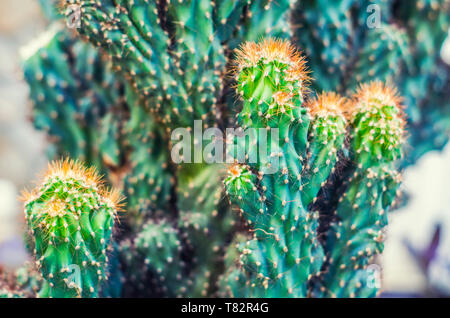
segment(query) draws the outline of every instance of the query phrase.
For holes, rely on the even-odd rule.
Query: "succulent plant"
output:
[[[30,192],[24,193],[25,207],[25,214],[30,234],[34,239],[34,252],[37,264],[45,280],[42,288],[38,295],[42,297],[97,297],[102,284],[108,279],[107,269],[109,248],[111,244],[113,229],[120,205],[121,197],[117,191],[105,189],[98,174],[94,168],[87,168],[78,162],[66,159],[51,163],[45,176],[39,185]]]
[[[363,297],[376,295],[377,288],[368,287],[368,266],[383,247],[380,233],[386,225],[388,209],[395,201],[399,180],[399,167],[413,162],[426,151],[442,147],[448,139],[448,115],[445,89],[449,83],[448,68],[441,63],[437,48],[444,38],[443,30],[448,24],[448,1],[428,0],[411,6],[400,1],[343,1],[247,0],[196,0],[176,1],[120,0],[67,0],[44,2],[50,30],[23,51],[24,77],[30,88],[33,121],[37,129],[45,130],[52,144],[49,157],[71,157],[104,173],[104,183],[124,193],[126,214],[115,223],[120,208],[118,191],[107,192],[93,169],[71,159],[54,163],[40,185],[28,195],[25,213],[28,222],[30,246],[44,279],[37,289],[40,297],[205,297],[210,296],[269,297]],[[246,143],[238,136],[218,138],[233,146],[228,154],[235,162],[177,163],[171,157],[176,146],[171,136],[179,127],[192,133],[200,120],[200,128],[242,128],[254,143]],[[204,147],[209,140],[202,135],[189,141],[195,147]],[[378,20],[367,10],[374,3],[381,14]],[[397,86],[406,108],[402,109],[393,87]],[[64,26],[63,21],[76,22],[74,31]],[[403,142],[411,144],[403,157]],[[367,21],[380,23],[370,29]],[[289,37],[304,54],[288,41]]]

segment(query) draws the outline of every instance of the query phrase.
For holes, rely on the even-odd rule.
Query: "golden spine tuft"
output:
[[[348,106],[348,102],[346,98],[334,92],[322,92],[322,93],[308,101],[306,105],[311,115],[320,117],[335,116],[345,117],[345,114]]]
[[[399,114],[403,115],[403,111],[402,98],[399,96],[396,88],[388,85],[380,81],[372,81],[370,82],[361,84],[354,95],[348,109],[349,114],[352,115],[356,112],[359,112],[364,109],[375,107],[390,106],[394,106],[399,110]]]
[[[236,56],[235,74],[239,74],[241,70],[247,67],[255,67],[262,60],[267,63],[274,61],[289,65],[289,67],[286,72],[289,79],[307,82],[309,78],[305,59],[301,52],[296,49],[289,41],[280,39],[268,38],[257,43],[255,42],[246,42],[237,49],[235,50]]]

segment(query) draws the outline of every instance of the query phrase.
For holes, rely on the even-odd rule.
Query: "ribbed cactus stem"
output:
[[[308,79],[303,58],[295,48],[285,41],[267,39],[257,43],[250,42],[243,45],[237,55],[237,91],[244,101],[244,106],[238,117],[239,123],[245,128],[279,128],[279,138],[269,138],[267,149],[268,157],[259,156],[256,163],[249,162],[245,165],[234,165],[229,170],[229,175],[225,181],[226,188],[232,202],[240,207],[241,213],[253,230],[253,239],[241,245],[241,262],[243,270],[247,276],[245,295],[265,297],[304,297],[308,295],[308,282],[311,277],[318,274],[323,260],[323,253],[316,234],[318,213],[308,210],[308,206],[314,199],[336,162],[336,150],[343,141],[345,130],[345,120],[340,109],[343,100],[336,95],[321,96],[310,111],[303,106],[303,92]],[[256,145],[246,145],[246,152],[249,158],[264,144],[258,134]],[[242,287],[230,292],[233,296],[242,296]],[[317,173],[316,169],[322,169],[321,173]],[[312,154],[307,155],[308,148]]]
[[[347,121],[344,114],[346,99],[333,92],[324,92],[309,101],[307,106],[312,117],[311,124],[309,131],[309,137],[306,166],[302,178],[302,185],[301,189],[304,206],[308,207],[310,203],[314,203],[317,199],[317,195],[319,191],[324,185],[329,175],[335,171],[335,166],[338,160],[338,152],[343,146],[346,134],[346,129]]]
[[[30,233],[34,239],[36,262],[45,280],[44,285],[40,292],[40,297],[97,297],[103,283],[108,278],[107,268],[108,258],[108,248],[110,244],[114,225],[120,205],[121,197],[117,191],[104,189],[99,176],[93,168],[87,168],[80,163],[67,159],[51,163],[46,174],[39,187],[25,194],[25,213]]]
[[[383,249],[383,229],[388,223],[388,210],[395,198],[400,181],[400,176],[395,167],[395,161],[402,156],[401,146],[404,138],[404,124],[403,113],[395,90],[380,82],[373,82],[369,84],[362,85],[354,97],[350,111],[350,119],[352,124],[351,141],[352,162],[356,168],[350,177],[345,192],[339,201],[336,213],[337,221],[333,224],[326,243],[326,249],[329,253],[329,266],[324,276],[324,282],[322,290],[324,296],[333,297],[366,297],[375,296],[377,292],[377,286],[373,282],[373,273],[366,268],[375,255],[381,253]]]

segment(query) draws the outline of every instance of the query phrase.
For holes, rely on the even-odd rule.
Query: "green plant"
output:
[[[323,259],[323,252],[316,235],[319,216],[313,211],[308,211],[308,206],[316,197],[322,183],[326,181],[337,159],[337,149],[343,145],[345,130],[345,120],[340,109],[341,99],[333,94],[320,96],[314,105],[312,119],[307,109],[302,105],[304,88],[307,82],[304,60],[289,43],[269,39],[258,44],[248,43],[241,48],[238,54],[237,92],[244,100],[244,106],[239,116],[239,124],[246,128],[280,128],[279,140],[272,137],[268,145],[268,158],[258,158],[257,163],[249,163],[249,167],[235,166],[229,170],[230,174],[225,181],[227,191],[233,202],[240,207],[240,211],[254,232],[254,237],[240,247],[243,269],[247,274],[245,282],[251,289],[248,295],[263,297],[306,297],[308,293],[308,280],[319,273]],[[267,173],[268,169],[276,166],[276,173]],[[232,296],[240,296],[234,290]],[[262,146],[262,141],[258,139],[257,144]],[[247,149],[251,158],[251,149]]]
[[[316,80],[312,83],[316,90],[335,90],[342,94],[348,94],[358,88],[359,83],[377,79],[395,84],[403,97],[409,130],[407,141],[410,147],[406,147],[402,165],[412,164],[426,152],[435,149],[442,149],[448,141],[450,135],[449,112],[449,100],[447,96],[450,67],[441,60],[441,46],[448,35],[450,24],[450,3],[446,0],[421,0],[413,3],[399,0],[341,0],[331,3],[321,0],[306,0],[299,2],[293,14],[294,20],[294,41],[300,48],[304,48],[312,71]]]
[[[378,81],[361,86],[355,96],[350,108],[350,163],[346,170],[348,178],[345,183],[345,193],[335,191],[332,195],[339,198],[335,210],[335,219],[326,235],[327,239],[324,245],[328,257],[321,276],[320,292],[315,296],[336,297],[372,297],[376,295],[379,283],[371,280],[378,274],[367,268],[375,256],[383,251],[383,235],[382,230],[388,225],[388,212],[396,197],[401,178],[397,171],[398,161],[402,156],[402,147],[405,133],[404,129],[405,123],[397,92]]]
[[[65,0],[44,2],[50,25],[47,33],[23,51],[23,67],[33,106],[33,120],[36,127],[46,131],[53,146],[48,153],[50,157],[64,156],[81,160],[105,174],[105,182],[121,190],[126,198],[126,211],[112,243],[105,237],[110,263],[102,268],[101,277],[109,276],[108,284],[100,284],[94,271],[83,272],[83,285],[68,289],[62,282],[67,272],[49,277],[51,265],[60,266],[53,256],[72,258],[73,251],[53,255],[44,263],[41,249],[37,255],[45,279],[40,296],[169,297],[240,296],[244,297],[373,296],[375,289],[356,288],[355,281],[341,289],[334,285],[356,273],[360,282],[368,272],[336,269],[337,264],[350,263],[353,249],[337,257],[346,247],[333,239],[338,234],[353,241],[352,219],[346,213],[356,213],[369,222],[356,225],[362,232],[384,226],[372,218],[373,208],[362,204],[347,210],[357,189],[366,191],[367,170],[375,173],[377,181],[372,187],[383,193],[383,210],[393,202],[397,186],[396,165],[393,158],[374,161],[355,153],[358,138],[368,138],[372,133],[343,96],[348,95],[362,82],[378,79],[395,82],[406,99],[410,140],[416,151],[400,163],[411,162],[427,150],[442,146],[449,137],[445,133],[445,100],[442,91],[448,80],[448,73],[439,72],[437,50],[447,18],[426,2],[423,7],[410,10],[398,1],[380,1],[382,28],[369,29],[365,26],[369,15],[366,10],[371,1],[339,1],[324,5],[322,1],[224,0],[151,1],[145,0]],[[174,147],[170,135],[178,127],[193,129],[195,120],[201,120],[201,127],[279,128],[279,143],[270,134],[267,149],[273,157],[260,157],[255,148],[233,140],[249,157],[240,165],[174,163],[170,156]],[[270,38],[287,39],[291,37],[291,28],[298,47],[306,51],[312,75],[308,76],[305,59],[287,42]],[[81,12],[79,29],[69,31],[60,20],[72,18],[76,9]],[[431,95],[422,90],[420,99],[408,98],[423,85],[423,73],[433,88]],[[388,99],[381,111],[396,117],[397,104]],[[412,36],[425,32],[433,43],[411,42]],[[43,248],[50,248],[42,233],[35,231],[34,240]],[[364,236],[357,245],[358,250],[373,245],[372,237]],[[311,97],[307,88],[311,78],[313,88],[324,92]],[[370,255],[363,255],[355,262],[362,267],[368,264]],[[30,216],[36,213],[32,200],[26,210]],[[386,90],[374,93],[384,104]],[[371,255],[382,250],[382,244],[377,241]],[[439,137],[439,146],[430,142],[430,135]],[[193,145],[202,145],[209,140],[192,140]],[[382,178],[378,169],[389,169],[386,177]],[[106,258],[98,254],[100,264],[106,264]],[[236,66],[234,50],[240,47]],[[254,135],[257,144],[263,144],[260,136]],[[421,24],[408,23],[415,16]],[[426,9],[439,16],[435,21]],[[440,126],[436,130],[433,124],[437,118]],[[268,173],[277,163],[279,170]],[[240,216],[231,210],[241,210]]]
[[[39,293],[39,297],[88,297],[97,296],[103,282],[107,280],[108,249],[111,244],[112,233],[118,209],[120,209],[120,195],[114,190],[105,190],[97,173],[93,168],[86,168],[77,162],[66,160],[52,163],[40,185],[30,192],[24,193],[25,211],[29,231],[34,241],[34,255],[38,266],[45,280]]]
[[[313,276],[320,276],[322,296],[372,296],[376,288],[367,287],[368,275],[366,267],[372,256],[382,251],[381,230],[387,223],[387,210],[395,198],[399,177],[392,162],[401,157],[404,124],[398,100],[393,91],[379,82],[363,85],[358,93],[352,111],[344,99],[333,93],[323,93],[306,106],[302,106],[302,89],[306,79],[303,60],[288,43],[270,40],[258,44],[246,43],[238,54],[237,91],[244,100],[244,107],[239,116],[239,123],[245,127],[259,128],[274,127],[281,129],[280,139],[268,145],[269,158],[259,157],[256,163],[231,167],[225,185],[232,202],[237,205],[253,232],[253,238],[239,246],[241,273],[231,272],[235,287],[227,289],[232,296],[305,297],[309,295]],[[350,163],[348,169],[353,169],[346,192],[340,197],[337,209],[338,220],[331,225],[323,252],[317,236],[318,213],[308,208],[317,200],[318,192],[326,183],[338,160],[338,149],[343,148],[347,121],[343,115],[350,112]],[[275,173],[267,173],[267,167],[279,165]],[[248,159],[252,156],[252,149],[247,149]],[[323,264],[325,251],[327,262]],[[260,139],[256,144],[263,145]]]

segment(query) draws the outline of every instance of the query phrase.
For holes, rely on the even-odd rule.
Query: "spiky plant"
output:
[[[339,198],[334,212],[335,216],[330,229],[326,234],[325,248],[328,262],[323,270],[321,292],[316,296],[337,297],[374,297],[379,289],[371,280],[374,273],[367,269],[368,265],[374,261],[374,257],[383,251],[383,231],[388,223],[388,212],[396,197],[400,183],[401,177],[397,170],[398,162],[403,155],[402,146],[405,136],[405,121],[402,107],[396,90],[380,82],[372,82],[361,86],[350,101],[349,118],[351,129],[349,136],[350,140],[350,163],[345,175],[349,176],[343,186],[344,192],[338,190],[331,194]]]
[[[118,191],[105,189],[99,176],[94,168],[87,168],[79,162],[66,159],[50,163],[45,175],[36,188],[29,192],[24,192],[25,208],[25,214],[29,231],[29,235],[33,237],[36,262],[45,280],[44,285],[38,294],[42,297],[94,297],[98,295],[103,283],[108,280],[107,265],[113,230],[120,204],[121,198]]]
[[[414,157],[434,147],[425,136],[441,136],[439,148],[447,137],[441,133],[447,117],[439,115],[446,104],[440,93],[448,81],[446,72],[438,72],[436,51],[447,19],[431,0],[413,9],[399,1],[376,1],[382,11],[381,28],[366,30],[367,6],[375,1],[336,1],[330,4],[323,1],[267,0],[188,0],[184,1],[144,0],[55,0],[44,3],[51,30],[24,51],[23,68],[33,104],[33,120],[37,128],[46,131],[53,146],[50,157],[67,156],[85,161],[105,174],[105,182],[119,188],[126,197],[126,213],[112,244],[108,225],[113,221],[113,207],[98,214],[95,204],[86,207],[87,215],[104,215],[106,224],[95,224],[95,229],[105,231],[104,245],[96,246],[99,235],[79,226],[86,248],[102,268],[95,271],[95,266],[80,267],[81,282],[68,279],[67,262],[83,265],[83,256],[69,243],[76,239],[67,220],[73,212],[62,213],[70,202],[49,201],[63,195],[56,179],[46,180],[56,187],[43,197],[39,191],[26,208],[30,226],[35,229],[31,246],[44,277],[44,289],[39,287],[41,296],[68,296],[141,297],[170,296],[197,297],[221,295],[275,297],[328,296],[372,296],[376,292],[358,284],[350,270],[349,261],[360,280],[371,256],[382,250],[382,243],[373,241],[387,220],[369,204],[355,203],[371,188],[375,189],[385,212],[393,201],[397,183],[395,156],[401,153],[397,143],[379,156],[381,138],[393,138],[375,120],[394,125],[397,106],[382,96],[388,90],[380,84],[366,85],[354,100],[361,100],[366,87],[381,87],[376,94],[384,105],[376,108],[372,102],[363,107],[344,98],[360,82],[379,78],[396,82],[407,101],[408,127],[412,127]],[[263,136],[250,135],[256,143],[248,145],[238,139],[226,140],[245,154],[240,163],[228,169],[221,163],[177,164],[170,157],[175,146],[170,134],[177,128],[195,130],[196,120],[202,120],[199,126],[222,128],[236,126],[246,129],[279,129],[280,139],[269,133],[267,145],[263,146]],[[313,73],[306,74],[304,57],[288,42],[271,38],[289,39],[291,30],[300,49],[306,51]],[[81,13],[76,30],[67,30],[59,20],[77,18],[73,10]],[[101,191],[82,186],[80,197],[96,193],[102,198]],[[355,242],[354,214],[364,220],[355,225],[363,234]],[[310,76],[313,87],[323,92],[308,99]],[[190,141],[195,148],[208,141],[201,137]],[[348,247],[335,238],[339,235],[353,242]],[[430,41],[410,41],[416,33]],[[370,247],[371,255],[360,255],[360,249]],[[269,156],[262,156],[256,151],[262,146]],[[342,279],[350,278],[348,286],[340,287]],[[54,240],[64,248],[54,251]],[[101,284],[110,271],[109,284]],[[226,199],[223,179],[232,205]],[[439,117],[439,127],[431,125]],[[238,46],[237,63],[233,52]]]
[[[270,135],[266,150],[262,149],[267,156],[260,155],[255,162],[248,161],[244,166],[234,166],[229,169],[229,175],[225,180],[225,186],[232,202],[236,204],[254,234],[252,238],[240,246],[240,258],[242,275],[238,276],[240,284],[246,286],[242,296],[239,285],[237,290],[230,290],[232,296],[275,297],[306,297],[309,293],[308,281],[314,276],[319,274],[323,259],[323,250],[317,238],[318,214],[307,208],[315,200],[319,190],[332,171],[337,160],[337,150],[343,146],[346,121],[342,113],[343,99],[333,93],[320,95],[308,108],[303,105],[304,92],[308,81],[304,59],[289,42],[269,39],[257,43],[249,42],[243,45],[237,55],[237,92],[244,100],[244,106],[238,117],[239,124],[246,128],[279,129],[279,138]],[[257,135],[255,143],[246,148],[246,158],[252,158],[254,152],[258,152],[264,141]]]

